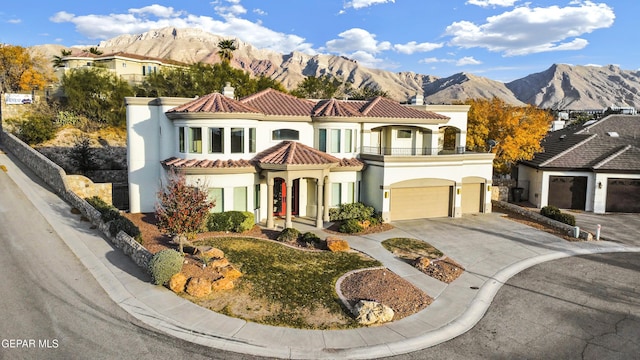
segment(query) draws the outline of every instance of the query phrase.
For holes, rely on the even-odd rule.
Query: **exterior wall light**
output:
[[[602,189],[602,182],[598,182],[598,188],[601,189]]]

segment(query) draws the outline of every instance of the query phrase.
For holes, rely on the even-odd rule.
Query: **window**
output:
[[[247,187],[234,187],[234,205],[233,209],[237,211],[247,211]]]
[[[224,193],[223,188],[209,188],[208,191],[208,200],[214,202],[214,206],[211,208],[210,212],[215,213],[219,213],[224,211],[224,199],[223,197]]]
[[[184,153],[185,151],[185,128],[183,127],[179,127],[179,136],[178,134],[179,140],[179,152]]]
[[[256,151],[256,128],[249,128],[249,153],[255,153]]]
[[[202,153],[202,129],[200,128],[189,128],[189,139],[190,143],[189,152],[192,153]]]
[[[231,153],[243,153],[244,151],[244,129],[242,128],[232,128],[231,131]]]
[[[349,129],[346,129],[345,132],[345,152],[348,153],[349,153],[353,152],[353,130]]]
[[[334,153],[339,153],[340,151],[340,129],[331,129],[331,137],[330,141],[331,145],[331,152]]]
[[[259,209],[260,207],[260,184],[256,184],[255,186],[254,193],[254,209]],[[257,218],[256,220],[258,220]]]
[[[127,64],[128,63],[123,62],[122,65],[123,68],[126,68]]]
[[[209,128],[209,153],[224,153],[224,128]]]
[[[331,186],[331,207],[338,207],[341,203],[341,184],[339,183],[332,183]]]
[[[327,133],[326,129],[319,129],[319,138],[318,149],[321,151],[326,152],[326,143]]]
[[[346,184],[346,202],[349,203],[355,203],[355,184],[354,182],[350,182]]]
[[[400,139],[410,139],[412,135],[412,131],[407,129],[399,129],[397,132],[397,138]]]
[[[291,129],[279,129],[272,131],[272,140],[299,140],[299,131]]]

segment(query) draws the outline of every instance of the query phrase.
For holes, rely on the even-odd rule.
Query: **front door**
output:
[[[287,187],[284,179],[280,178],[274,178],[274,216],[285,216],[287,211],[286,206]],[[299,183],[299,179],[295,179],[293,183],[292,195],[291,204],[292,207],[291,212],[292,215],[298,215],[298,199]]]

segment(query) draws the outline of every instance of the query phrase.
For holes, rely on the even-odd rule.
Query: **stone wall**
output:
[[[0,131],[0,143],[5,151],[10,152],[35,173],[57,193],[71,205],[77,209],[103,232],[106,237],[134,261],[140,267],[147,271],[152,255],[149,251],[127,234],[121,231],[113,238],[109,231],[109,225],[102,222],[100,213],[82,198],[72,190],[68,183],[67,176],[64,170],[41,154],[24,143],[11,134]]]
[[[510,203],[502,201],[492,201],[493,207],[496,208],[502,208],[516,213],[523,216],[550,226],[565,232],[568,236],[574,236],[575,227],[546,217],[538,213]],[[593,235],[587,231],[581,230],[578,238],[589,241],[593,240]]]

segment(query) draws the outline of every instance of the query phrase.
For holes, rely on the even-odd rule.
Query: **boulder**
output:
[[[374,301],[366,300],[360,300],[355,306],[353,311],[359,324],[364,325],[369,325],[380,324],[392,321],[394,316],[394,310],[383,304]]]
[[[186,288],[186,293],[192,296],[197,297],[202,297],[208,295],[212,292],[212,284],[209,280],[202,278],[196,277],[192,277],[188,282]]]
[[[234,288],[234,284],[232,279],[225,278],[221,278],[213,282],[211,287],[213,291],[228,290],[232,289]]]
[[[220,258],[222,259],[216,259],[210,262],[209,265],[210,267],[217,268],[223,268],[229,266],[230,263],[229,263],[228,259],[224,258]]]
[[[181,293],[185,291],[185,287],[188,279],[187,278],[183,273],[176,273],[170,278],[169,283],[169,288],[175,293]]]
[[[227,279],[234,280],[240,278],[243,274],[237,269],[232,265],[230,265],[220,269],[219,271],[222,276]]]
[[[348,251],[350,250],[349,243],[348,245],[347,241],[337,237],[336,237],[331,236],[326,238],[326,244],[328,249],[333,252]]]
[[[205,248],[199,248],[200,251],[202,255],[210,259],[221,259],[225,257],[225,255],[223,251],[217,248],[211,247],[207,247]]]
[[[427,257],[419,257],[414,260],[413,266],[419,270],[421,271],[425,271],[431,264],[431,260]]]

